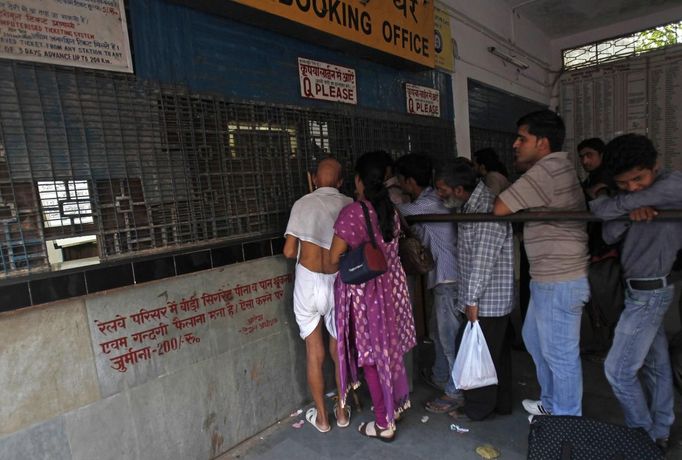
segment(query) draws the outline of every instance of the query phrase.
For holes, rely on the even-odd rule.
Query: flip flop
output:
[[[431,401],[428,401],[425,405],[425,410],[429,412],[438,414],[447,413],[458,407],[462,405],[463,401],[459,399],[448,399],[441,397]]]
[[[358,430],[362,435],[370,438],[374,438],[380,440],[384,442],[392,442],[395,438],[395,430],[389,429],[391,428],[382,429],[376,425],[374,421],[360,423]],[[384,436],[383,434],[387,432],[393,433],[389,436]]]
[[[320,432],[322,433],[326,433],[330,431],[331,430],[331,426],[330,426],[325,429],[320,428],[317,424],[316,422],[317,414],[317,409],[313,407],[314,408],[307,409],[305,419],[312,425]]]
[[[337,413],[339,407],[338,403],[336,403],[333,409],[335,418],[337,419],[336,425],[340,428],[345,428],[349,426],[350,424],[351,411],[351,407],[348,405],[344,406],[344,409],[343,409],[347,416],[347,420],[345,424],[341,424],[338,420]]]
[[[463,412],[462,408],[458,407],[448,412],[448,416],[455,420],[456,421],[462,421],[471,422],[472,420]]]

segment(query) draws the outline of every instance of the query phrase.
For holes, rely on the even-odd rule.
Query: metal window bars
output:
[[[45,242],[58,238],[97,235],[100,260],[129,257],[215,241],[246,238],[283,231],[292,202],[308,191],[306,175],[329,151],[343,163],[348,178],[345,192],[351,193],[353,162],[361,152],[383,148],[395,157],[413,151],[427,152],[437,159],[454,156],[454,135],[451,121],[344,107],[325,110],[228,100],[219,96],[190,93],[186,88],[139,80],[136,76],[0,59],[0,173],[0,276],[12,277],[49,269]]]
[[[682,21],[672,23],[618,37],[591,43],[562,51],[563,69],[572,70],[597,65],[622,59],[676,44],[682,43]]]

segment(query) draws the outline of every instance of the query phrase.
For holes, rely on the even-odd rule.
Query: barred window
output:
[[[309,132],[310,137],[321,151],[325,153],[329,153],[329,149],[328,126],[326,122],[313,120],[309,120],[308,124]]]
[[[184,86],[166,86],[129,75],[68,67],[0,60],[0,223],[0,279],[60,268],[85,257],[90,261],[124,260],[138,256],[282,234],[293,202],[308,191],[307,175],[326,154],[333,154],[342,164],[349,180],[356,157],[366,151],[384,149],[396,157],[412,151],[425,151],[440,159],[454,154],[452,121],[370,109],[308,108],[226,99],[219,96],[192,92]],[[344,192],[351,195],[353,180],[344,181]]]
[[[592,66],[633,56],[676,44],[682,43],[682,21],[668,24],[619,37],[583,45],[573,48],[563,50],[562,55],[564,69],[569,70]]]
[[[44,226],[49,227],[70,226],[76,224],[80,224],[93,223],[92,208],[89,189],[87,181],[79,180],[72,180],[68,181],[38,181],[38,187],[43,217]]]

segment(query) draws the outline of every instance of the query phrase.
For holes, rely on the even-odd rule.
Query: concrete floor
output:
[[[302,428],[294,428],[292,424],[304,419],[304,412],[299,416],[285,419],[223,455],[218,460],[236,459],[247,460],[294,459],[298,460],[329,459],[354,459],[385,458],[390,460],[455,458],[464,460],[481,458],[475,452],[475,448],[483,444],[491,444],[501,451],[501,459],[526,459],[528,428],[527,414],[520,405],[523,398],[537,398],[539,393],[531,357],[524,352],[513,351],[514,411],[510,416],[499,416],[483,422],[459,423],[471,431],[465,434],[458,434],[450,430],[451,419],[446,415],[430,414],[423,409],[424,402],[436,395],[436,391],[416,379],[412,396],[412,407],[398,426],[397,438],[391,443],[384,443],[361,436],[356,430],[360,422],[372,419],[369,396],[361,390],[360,394],[364,404],[364,411],[353,414],[351,428],[341,429],[334,426],[330,433],[321,434],[306,422]],[[615,423],[622,423],[622,415],[619,407],[604,376],[602,364],[583,359],[584,386],[583,415]],[[677,421],[673,427],[668,459],[682,460],[682,396],[677,392],[676,411]],[[420,421],[426,414],[429,418],[425,424]],[[422,356],[430,351],[421,349]],[[332,400],[327,407],[331,410]]]

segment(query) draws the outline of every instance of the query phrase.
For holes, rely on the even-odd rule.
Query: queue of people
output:
[[[598,139],[588,139],[578,146],[580,162],[588,176],[581,184],[572,156],[562,150],[565,133],[563,121],[556,113],[546,110],[527,114],[516,123],[515,168],[523,174],[511,184],[504,166],[491,148],[474,152],[473,163],[459,157],[434,167],[426,154],[408,154],[394,162],[386,152],[368,152],[359,157],[355,166],[355,203],[340,193],[341,165],[331,158],[320,161],[314,182],[318,188],[295,203],[286,232],[285,256],[297,259],[294,299],[294,311],[307,352],[307,376],[314,403],[305,418],[322,433],[332,428],[323,400],[323,323],[330,336],[329,352],[335,365],[339,397],[333,411],[338,428],[350,426],[349,391],[359,385],[362,374],[372,400],[375,421],[359,425],[360,434],[388,442],[396,437],[396,423],[411,405],[405,356],[417,344],[411,295],[399,255],[402,217],[424,214],[487,213],[502,216],[524,211],[591,211],[605,221],[596,234],[581,221],[531,221],[523,226],[523,245],[529,261],[530,295],[522,330],[523,342],[535,365],[540,391],[538,398],[521,402],[531,421],[535,415],[581,415],[583,394],[580,341],[581,317],[592,294],[602,302],[604,289],[622,289],[614,285],[596,284],[589,274],[596,261],[620,257],[624,303],[620,317],[613,320],[605,364],[606,376],[624,411],[627,426],[643,428],[662,449],[666,448],[673,419],[672,377],[662,321],[675,293],[669,277],[676,255],[682,248],[682,221],[656,221],[657,210],[682,209],[682,172],[661,170],[654,147],[646,137],[633,134],[617,137],[606,145]],[[514,236],[511,224],[499,221],[418,223],[411,229],[433,256],[435,266],[424,278],[433,298],[431,337],[435,346],[435,364],[425,377],[443,393],[425,404],[427,412],[446,413],[454,419],[476,421],[512,412],[511,347],[511,313],[515,305]],[[452,376],[461,328],[468,323],[479,323],[497,375],[497,384],[464,390],[458,388]],[[337,273],[344,254],[370,241],[381,251],[386,263],[386,271],[360,284],[346,284]],[[599,255],[593,242],[600,239]]]

